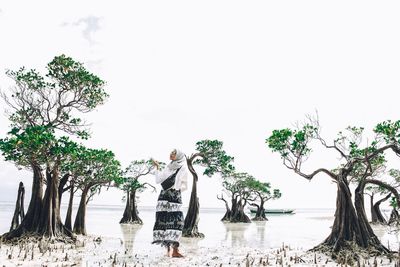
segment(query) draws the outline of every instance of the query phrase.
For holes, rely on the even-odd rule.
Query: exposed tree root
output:
[[[195,232],[191,233],[187,233],[183,234],[183,237],[198,238],[203,238],[206,236],[202,233]]]
[[[259,216],[252,218],[252,221],[267,221],[269,220],[265,217]]]
[[[372,245],[367,248],[363,248],[359,246],[354,242],[345,241],[338,252],[334,252],[334,246],[329,246],[323,243],[309,250],[311,252],[319,252],[324,254],[330,257],[335,260],[339,264],[343,264],[352,266],[355,265],[364,259],[379,256],[387,256],[390,260],[397,256],[397,252],[389,252],[381,248]]]
[[[50,237],[45,235],[40,235],[36,233],[26,232],[18,236],[6,235],[12,233],[10,232],[5,234],[0,237],[1,242],[5,244],[9,244],[14,245],[27,242],[39,243],[42,242],[51,243],[51,244],[59,242],[69,244],[75,244],[76,240],[77,240],[75,236],[69,237],[71,236],[63,235],[58,235]]]
[[[143,223],[141,219],[140,218],[135,220],[122,221],[122,220],[118,223],[122,224],[126,224],[139,225],[143,225]]]

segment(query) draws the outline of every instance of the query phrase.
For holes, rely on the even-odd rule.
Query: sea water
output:
[[[309,249],[319,244],[329,235],[334,217],[334,209],[295,209],[294,214],[267,215],[269,221],[246,223],[228,223],[220,221],[226,210],[218,208],[204,208],[200,210],[199,231],[206,236],[202,239],[183,238],[181,243],[196,247],[213,247],[217,248],[221,246],[236,247],[251,247],[259,249],[280,248],[283,244],[300,249]],[[139,248],[143,249],[151,247],[152,231],[155,219],[155,207],[138,207],[140,217],[143,221],[143,225],[137,226],[122,225],[118,223],[122,217],[124,206],[98,205],[88,204],[86,216],[86,228],[88,235],[100,236],[117,238],[129,243],[132,248]],[[389,244],[391,249],[398,249],[399,238],[395,228],[387,226],[373,226],[375,233],[385,246]],[[0,233],[8,232],[16,203],[8,202],[0,202]],[[61,216],[65,219],[66,208],[63,204],[61,208]],[[184,214],[188,209],[183,209]],[[76,213],[77,207],[73,207]]]

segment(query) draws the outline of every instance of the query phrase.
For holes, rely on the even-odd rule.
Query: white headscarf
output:
[[[176,170],[184,165],[186,158],[184,153],[177,149],[175,149],[170,153],[175,152],[176,152],[176,159],[170,162],[166,167],[173,171]]]
[[[176,158],[176,159],[172,161],[168,164],[166,168],[161,171],[160,171],[156,169],[154,174],[156,177],[156,183],[162,183],[166,179],[172,175],[177,169],[181,168],[177,173],[175,180],[174,189],[183,191],[187,189],[188,186],[187,181],[189,173],[188,172],[187,165],[185,165],[186,159],[185,154],[180,151],[174,148],[173,152],[175,152]]]

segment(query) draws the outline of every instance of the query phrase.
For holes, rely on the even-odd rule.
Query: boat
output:
[[[266,209],[263,211],[267,214],[291,214],[295,211],[292,209]],[[258,210],[254,208],[250,208],[250,212],[252,213],[256,213],[257,211]]]

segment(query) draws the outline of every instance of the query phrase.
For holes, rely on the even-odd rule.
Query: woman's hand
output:
[[[160,167],[160,166],[158,162],[151,158],[151,159],[153,166],[155,166],[158,171]]]

